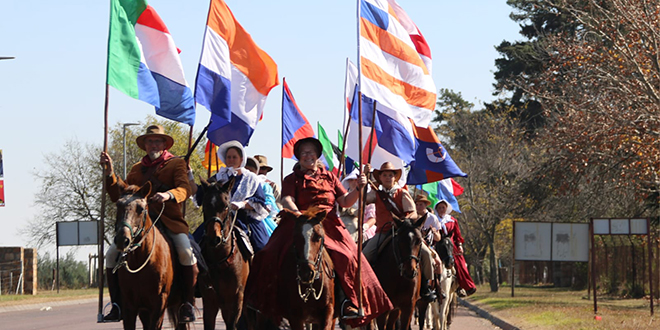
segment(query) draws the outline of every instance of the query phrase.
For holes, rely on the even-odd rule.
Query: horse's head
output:
[[[227,232],[231,224],[230,219],[228,219],[230,200],[230,191],[235,179],[232,178],[224,184],[217,182],[210,183],[203,179],[200,180],[203,191],[203,199],[202,203],[205,229],[206,231],[205,235],[210,239],[209,243],[216,245],[226,243],[231,236],[231,233]]]
[[[325,233],[322,224],[323,219],[327,216],[327,211],[316,207],[312,207],[296,217],[296,215],[284,209],[282,216],[295,217],[295,225],[293,233],[293,249],[296,257],[297,271],[300,283],[306,284],[310,284],[318,277],[321,270],[321,264],[323,257],[324,241]]]
[[[116,246],[118,250],[123,251],[128,248],[135,239],[143,234],[149,218],[147,207],[147,197],[151,190],[151,183],[147,182],[141,187],[133,185],[121,187],[121,195],[117,203],[117,214],[115,227],[116,233],[114,240]]]
[[[401,276],[406,278],[413,279],[419,274],[419,262],[420,252],[423,242],[423,238],[421,234],[420,228],[426,219],[426,216],[413,223],[409,220],[394,219],[394,236],[392,242],[396,261],[398,265]]]

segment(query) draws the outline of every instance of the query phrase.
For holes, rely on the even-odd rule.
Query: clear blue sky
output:
[[[42,168],[44,154],[60,150],[65,141],[73,139],[103,145],[103,112],[109,1],[64,0],[35,3],[28,1],[5,1],[0,7],[0,56],[16,56],[14,60],[0,61],[0,147],[3,151],[6,206],[0,208],[0,246],[25,246],[29,243],[16,231],[37,214],[33,201],[39,186],[31,173]],[[342,104],[346,58],[356,61],[356,1],[226,0],[235,16],[253,38],[278,63],[280,79],[285,77],[300,107],[314,127],[320,121],[330,136],[334,137],[342,122]],[[492,100],[494,61],[498,56],[493,47],[503,41],[520,39],[518,25],[508,17],[512,9],[502,0],[468,0],[464,1],[398,0],[400,4],[424,34],[431,48],[433,60],[433,76],[437,88],[448,88],[462,93],[466,100],[476,103]],[[194,84],[208,8],[208,0],[154,0],[149,2],[161,16],[182,52],[181,58],[189,85]],[[265,154],[275,169],[271,174],[273,180],[279,176],[281,85],[271,90],[264,114],[247,150],[251,154]],[[155,109],[111,88],[109,123],[141,121]],[[201,130],[209,120],[208,110],[198,107],[196,129]],[[286,161],[285,172],[291,169],[292,162]]]

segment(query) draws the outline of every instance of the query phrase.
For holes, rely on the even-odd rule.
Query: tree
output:
[[[47,154],[44,158],[44,166],[34,173],[36,180],[41,183],[39,191],[35,196],[35,203],[40,213],[21,229],[22,233],[38,248],[55,242],[55,223],[59,221],[96,221],[100,219],[102,181],[102,171],[98,162],[102,147],[72,139],[64,144],[61,150]],[[175,144],[170,150],[173,154],[183,156],[187,152],[189,137],[189,126],[151,116],[148,116],[144,122],[137,126],[126,128],[126,140],[127,168],[140,161],[145,153],[136,146],[135,138],[144,132],[144,127],[153,124],[162,125],[167,133],[174,138]],[[123,177],[123,126],[118,122],[110,131],[108,151],[112,157],[115,173]],[[109,243],[114,235],[115,207],[107,198],[105,213],[105,241]],[[202,221],[201,213],[189,199],[186,203],[186,219],[194,230]],[[191,157],[190,163],[195,173],[205,175],[201,162],[203,151],[198,149]]]

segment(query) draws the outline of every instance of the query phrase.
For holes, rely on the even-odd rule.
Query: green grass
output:
[[[59,294],[55,291],[37,291],[37,295],[12,295],[4,294],[0,296],[0,307],[13,305],[17,305],[39,303],[54,301],[84,299],[98,297],[99,292],[97,288],[92,289],[68,290],[60,290]]]
[[[495,293],[490,292],[490,286],[479,286],[477,293],[466,300],[522,329],[618,329],[659,329],[660,325],[650,315],[649,299],[622,299],[607,297],[598,297],[598,315],[602,318],[599,322],[594,319],[593,304],[593,296],[587,297],[587,290],[575,291],[565,288],[515,287],[515,297],[511,297],[511,290],[509,286],[500,288],[499,292]]]

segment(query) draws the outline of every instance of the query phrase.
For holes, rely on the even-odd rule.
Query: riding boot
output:
[[[179,323],[185,323],[194,322],[196,318],[194,310],[194,304],[195,300],[194,293],[195,276],[194,265],[192,266],[180,266],[181,274],[182,276],[183,294],[184,301],[179,311]]]
[[[337,276],[335,278],[335,306],[339,306],[340,316],[342,320],[358,318],[359,316],[359,312],[357,309],[350,301],[347,297],[341,285]]]
[[[108,290],[110,295],[112,307],[109,313],[103,317],[103,322],[118,322],[122,320],[121,311],[121,295],[119,286],[118,281],[118,274],[112,274],[113,268],[106,268],[107,282]]]
[[[421,277],[421,282],[420,293],[421,299],[428,303],[434,302],[437,298],[437,297],[434,291],[432,290],[428,278],[427,280],[423,274]]]

